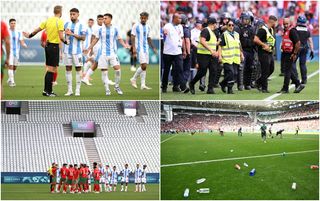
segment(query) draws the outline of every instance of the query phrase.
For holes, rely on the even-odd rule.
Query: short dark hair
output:
[[[269,20],[277,21],[278,20],[276,16],[272,15],[270,15],[269,18]]]
[[[98,15],[97,16],[97,20],[99,18],[103,18],[103,16],[104,15],[100,14]]]
[[[16,19],[12,18],[9,20],[9,24],[10,23],[14,21],[16,21]]]
[[[90,17],[88,21],[93,21],[95,20],[91,18]]]
[[[143,16],[149,17],[148,16],[150,15],[146,12],[144,12],[140,13],[141,18]]]
[[[69,11],[72,12],[80,13],[79,12],[79,10],[77,8],[73,8]]]
[[[108,13],[104,14],[104,16],[107,16],[111,18],[112,20],[112,14]]]

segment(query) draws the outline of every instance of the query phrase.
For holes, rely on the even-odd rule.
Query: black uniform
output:
[[[296,25],[296,29],[301,43],[299,53],[298,55],[299,61],[302,84],[306,84],[307,80],[307,69],[306,64],[308,49],[309,49],[308,44],[307,42],[309,37],[311,37],[311,35],[306,26],[302,25],[298,25],[297,27]],[[296,67],[296,63],[293,63],[293,69],[296,76],[297,77],[299,77],[297,71]]]
[[[293,48],[292,52],[282,52],[281,55],[281,66],[283,70],[284,76],[284,82],[281,91],[288,92],[290,82],[290,78],[294,84],[295,84],[296,88],[300,85],[300,81],[299,80],[295,74],[293,70],[293,66],[292,64],[296,62],[290,59],[290,58],[294,51],[294,48],[297,42],[299,42],[299,37],[296,29],[292,28],[289,33],[289,38],[292,42],[293,44]]]
[[[254,56],[254,44],[253,40],[254,38],[254,30],[252,26],[250,25],[243,25],[241,26],[240,27],[240,40],[243,51],[244,57],[244,61],[243,65],[244,69],[243,74],[243,82],[244,86],[248,89],[248,88],[251,84],[252,75],[252,71]]]
[[[130,29],[127,33],[127,37],[129,37],[129,38],[128,42],[131,47],[130,50],[130,62],[131,66],[137,67],[136,66],[136,57],[133,56],[133,50],[131,36],[131,31]]]
[[[181,84],[181,89],[182,91],[185,90],[186,86],[186,84],[189,80],[190,76],[191,60],[190,54],[186,56],[187,57],[183,59],[183,80]],[[191,50],[191,32],[189,27],[185,25],[183,25],[184,39],[190,41],[190,52]]]
[[[273,52],[274,51],[270,52],[263,50],[261,46],[258,46],[258,55],[261,67],[261,74],[259,78],[256,82],[258,88],[258,90],[261,86],[262,92],[268,92],[268,78],[274,71],[274,63]],[[256,36],[264,43],[268,42],[267,41],[267,32],[262,28],[260,28]],[[273,33],[273,29],[269,29],[269,33]]]

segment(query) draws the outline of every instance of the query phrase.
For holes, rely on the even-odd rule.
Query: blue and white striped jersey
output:
[[[117,54],[117,40],[120,39],[119,29],[113,25],[109,26],[102,25],[102,26],[99,30],[97,35],[96,36],[101,42],[99,50],[98,56],[103,55],[109,56],[113,56]]]
[[[20,41],[23,40],[22,33],[18,31],[9,29],[10,39],[10,54],[11,54],[15,57],[19,59],[20,47]]]
[[[123,174],[123,177],[127,178],[125,177],[129,177],[129,175],[131,171],[132,170],[126,169],[125,168],[120,172]]]
[[[64,53],[69,54],[82,54],[82,41],[77,39],[73,36],[71,36],[65,35],[66,40],[68,40],[70,41],[69,45],[64,44]],[[75,23],[74,23],[70,21],[65,23],[64,27],[65,31],[66,29],[70,29],[71,31],[72,32],[78,35],[84,35],[86,34],[86,30],[84,25],[79,21]]]
[[[88,27],[86,28],[86,32],[85,36],[86,35],[84,43],[83,42],[84,47],[82,48],[87,49],[88,49],[88,48],[90,45],[93,32],[93,28],[92,27]]]
[[[139,168],[135,170],[135,178],[141,178],[142,172],[143,171]]]
[[[148,53],[149,47],[148,43],[148,39],[150,36],[150,26],[148,25],[143,25],[139,22],[140,23],[135,23],[132,28],[131,33],[131,34],[135,36],[135,44],[138,54],[139,52]]]

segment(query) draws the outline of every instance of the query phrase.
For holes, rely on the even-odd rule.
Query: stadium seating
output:
[[[112,13],[113,17],[113,24],[117,25],[121,31],[121,35],[124,39],[126,37],[126,33],[131,27],[133,22],[139,21],[139,14],[144,11],[149,12],[150,14],[148,23],[152,26],[150,36],[154,39],[159,39],[159,27],[154,25],[159,25],[159,2],[155,1],[144,3],[145,2],[138,3],[134,1],[123,1],[125,2],[114,1],[93,0],[89,3],[86,1],[76,1],[78,2],[63,0],[53,0],[49,1],[33,0],[27,2],[19,1],[4,0],[1,4],[2,20],[8,22],[10,18],[15,18],[17,21],[17,29],[30,32],[40,24],[45,19],[53,14],[53,7],[56,5],[63,5],[63,13],[62,18],[64,21],[69,20],[69,10],[74,7],[78,8],[80,12],[79,19],[85,24],[89,18],[95,19],[98,14]],[[40,38],[40,35],[39,35],[34,38]]]
[[[158,114],[159,102],[140,102],[146,107],[147,115],[142,116],[144,122],[139,122],[133,117],[128,117],[118,112],[116,101],[74,101],[70,102],[62,101],[29,101],[29,114],[26,114],[26,121],[19,121],[19,115],[11,115],[1,114],[2,122],[2,152],[1,159],[3,172],[44,172],[52,162],[63,163],[77,163],[84,162],[89,164],[89,160],[86,154],[84,143],[82,138],[74,138],[70,136],[65,136],[63,124],[67,124],[75,120],[92,120],[99,124],[103,135],[94,139],[101,162],[122,167],[124,163],[128,163],[133,169],[136,163],[148,164],[148,172],[159,172],[159,140],[159,121]]]

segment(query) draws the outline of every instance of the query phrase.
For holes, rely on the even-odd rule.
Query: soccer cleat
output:
[[[136,82],[137,81],[131,78],[130,80],[131,84],[134,88],[138,88]]]
[[[116,92],[120,95],[123,95],[123,93],[121,89],[119,88],[121,87],[116,87],[114,88]]]
[[[66,191],[63,191],[63,194],[66,194]]]
[[[15,87],[17,85],[15,83],[10,81],[9,84],[10,87]]]
[[[305,87],[305,85],[304,84],[300,84],[295,90],[294,93],[300,93]]]
[[[115,85],[115,84],[112,80],[108,80],[108,84],[111,85]]]
[[[124,189],[121,189],[121,191],[122,193]]]
[[[72,96],[73,95],[73,91],[69,91],[64,95],[67,96]]]
[[[81,79],[81,82],[89,86],[93,85],[89,82],[89,80],[88,79]]]
[[[80,96],[80,90],[76,90],[75,95],[76,96]]]
[[[153,89],[145,85],[143,85],[142,87],[141,85],[141,90],[150,90]]]
[[[136,67],[135,66],[131,66],[130,71],[135,72],[136,71]]]
[[[58,85],[57,81],[53,82],[52,83],[53,87],[54,86]]]
[[[106,91],[106,96],[110,96],[111,95],[111,91],[109,90]]]

